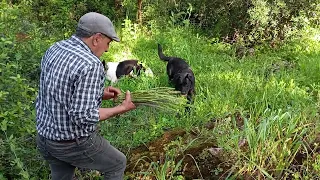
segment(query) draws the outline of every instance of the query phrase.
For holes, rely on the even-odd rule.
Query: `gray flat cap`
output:
[[[115,29],[112,23],[109,18],[101,14],[94,12],[89,12],[81,17],[78,23],[78,28],[82,29],[88,32],[95,33],[101,33],[118,42],[120,41],[120,40],[115,31]]]

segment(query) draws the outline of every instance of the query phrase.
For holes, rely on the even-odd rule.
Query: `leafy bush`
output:
[[[0,114],[0,125],[1,129],[0,138],[0,160],[0,172],[2,172],[4,176],[10,179],[29,179],[40,171],[45,175],[44,171],[42,170],[42,161],[39,161],[37,150],[35,148],[35,122],[34,103],[36,92],[34,88],[30,86],[27,80],[20,75],[20,71],[19,63],[12,60],[16,58],[15,56],[8,56],[11,49],[8,46],[12,45],[12,41],[5,38],[1,38],[0,45],[3,51],[0,60],[0,72],[1,76],[0,81],[0,107],[1,105]],[[36,164],[37,164],[36,168],[30,168]]]

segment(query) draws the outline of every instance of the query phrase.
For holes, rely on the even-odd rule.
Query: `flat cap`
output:
[[[118,42],[120,41],[120,40],[115,31],[115,29],[110,19],[107,17],[101,14],[94,12],[91,12],[87,13],[80,18],[78,24],[78,28],[79,28],[88,32],[93,33],[101,33]]]

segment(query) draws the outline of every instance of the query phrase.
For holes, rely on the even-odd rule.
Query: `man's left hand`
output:
[[[110,86],[109,86],[105,88],[104,91],[103,100],[107,100],[113,98],[113,100],[116,100],[119,94],[120,96],[121,92],[120,89]]]

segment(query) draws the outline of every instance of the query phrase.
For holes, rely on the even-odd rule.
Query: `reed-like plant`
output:
[[[131,99],[134,104],[138,106],[146,106],[158,108],[167,111],[179,111],[183,109],[184,107],[188,106],[186,97],[182,96],[180,91],[175,90],[174,88],[168,87],[156,87],[158,88],[153,88],[146,90],[139,90],[132,92],[131,93]],[[121,103],[125,98],[125,93],[122,93],[118,98],[116,103]]]

